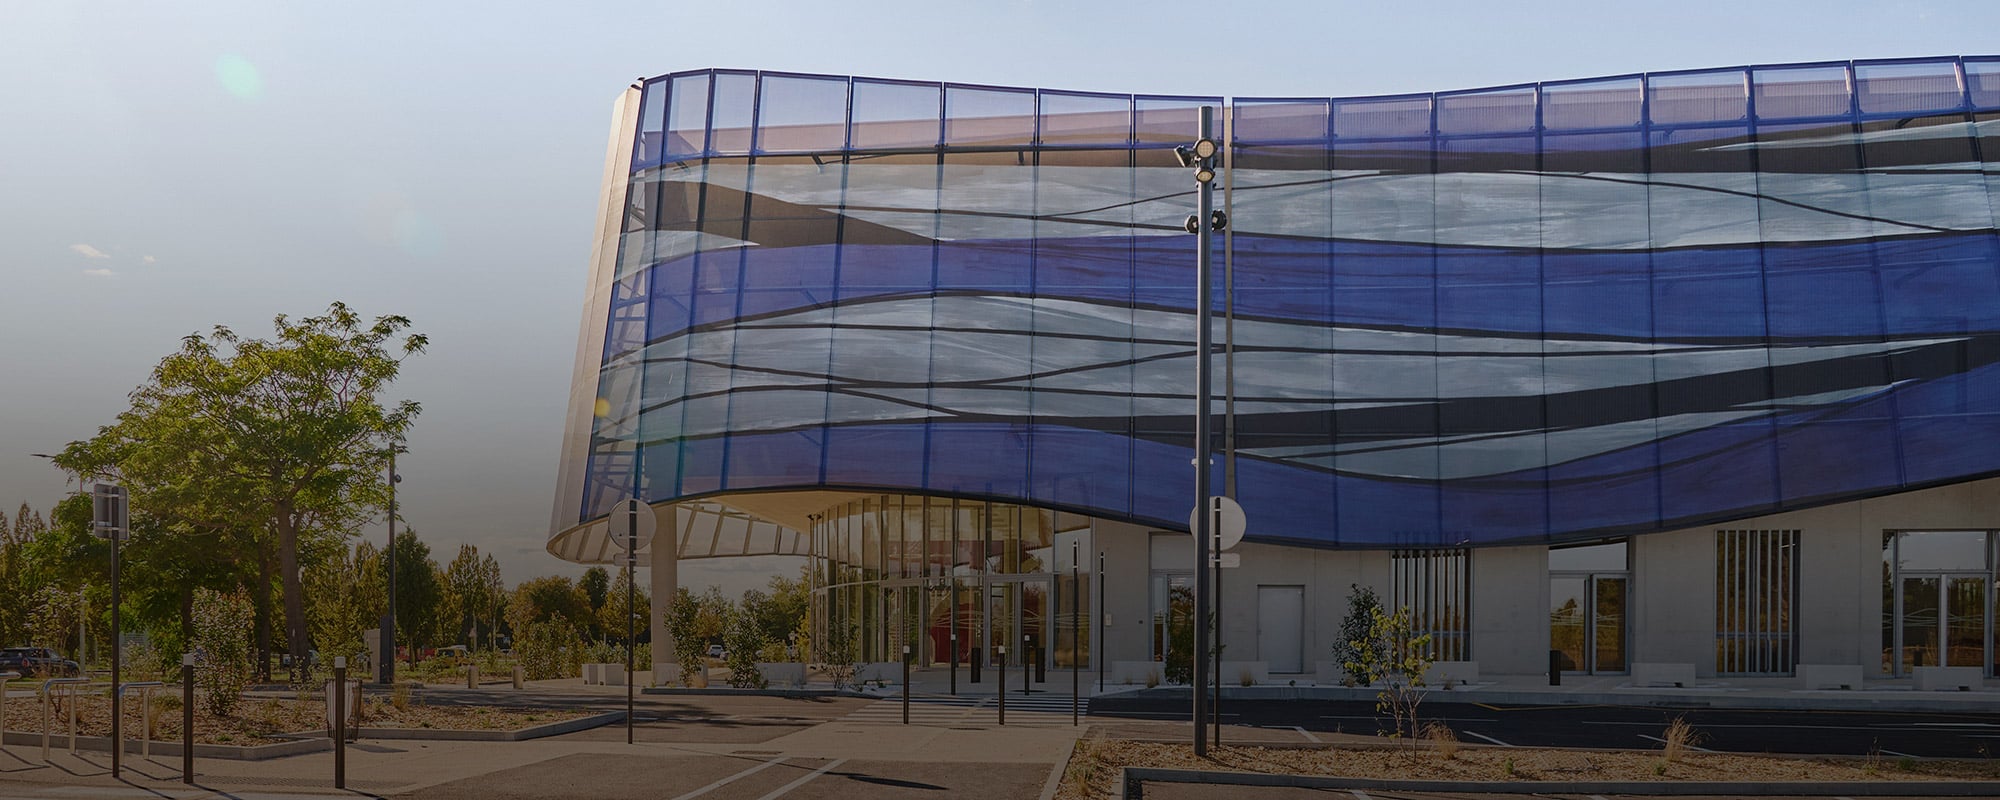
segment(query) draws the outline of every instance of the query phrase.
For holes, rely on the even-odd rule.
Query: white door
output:
[[[1303,586],[1258,586],[1258,653],[1271,673],[1302,673],[1303,605]]]

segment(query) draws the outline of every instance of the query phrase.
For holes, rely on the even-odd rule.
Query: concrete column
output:
[[[669,505],[657,510],[658,525],[655,537],[649,548],[651,608],[649,612],[653,677],[654,685],[666,685],[678,678],[678,667],[674,657],[674,641],[666,625],[666,612],[678,589],[677,558],[681,534],[677,506]]]

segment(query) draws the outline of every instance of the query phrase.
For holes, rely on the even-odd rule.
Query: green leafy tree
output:
[[[275,318],[273,339],[245,339],[226,327],[188,336],[130,396],[131,406],[91,439],[69,443],[55,461],[80,479],[114,478],[131,490],[135,525],[141,516],[157,517],[161,530],[179,535],[205,530],[239,543],[250,537],[256,545],[227,553],[238,562],[255,558],[262,592],[280,584],[287,646],[296,663],[303,664],[309,646],[300,555],[306,540],[317,537],[343,538],[373,516],[384,490],[383,462],[390,444],[401,439],[420,410],[416,402],[387,403],[383,397],[407,358],[425,349],[427,337],[407,332],[409,319],[391,314],[366,322],[346,305],[334,302],[324,314],[295,321],[281,315]]]
[[[1369,666],[1383,663],[1384,655],[1376,652],[1364,652],[1359,648],[1379,646],[1379,642],[1371,637],[1375,619],[1382,606],[1373,588],[1351,583],[1347,612],[1341,621],[1340,633],[1331,648],[1334,662],[1340,665],[1351,683],[1365,685],[1373,683],[1377,677],[1375,673],[1366,671]]]
[[[695,685],[695,675],[702,672],[705,666],[704,612],[703,603],[684,587],[679,587],[664,613],[664,624],[668,634],[672,637],[675,661],[679,666],[682,685],[691,687]]]
[[[1414,634],[1409,608],[1403,608],[1388,614],[1378,604],[1372,611],[1366,638],[1351,642],[1353,652],[1362,660],[1343,664],[1349,674],[1372,676],[1383,684],[1377,695],[1377,712],[1389,715],[1393,721],[1390,736],[1408,738],[1413,756],[1418,742],[1418,709],[1426,694],[1424,677],[1432,664],[1431,634]]]
[[[530,623],[552,620],[561,620],[579,632],[587,626],[592,615],[583,591],[564,576],[546,576],[525,581],[517,585],[506,604],[506,619],[518,639]]]
[[[414,530],[405,529],[397,534],[394,544],[395,574],[395,620],[400,641],[409,646],[412,663],[417,663],[420,650],[436,643],[445,582],[428,546],[421,541]]]
[[[624,571],[620,570],[614,583],[606,587],[605,597],[596,610],[593,629],[599,632],[599,639],[627,644],[627,592],[628,580]],[[632,625],[635,640],[650,636],[650,627],[646,616],[651,606],[650,594],[646,586],[642,583],[635,587],[631,613],[638,616]]]
[[[725,665],[730,671],[729,683],[734,688],[766,689],[767,682],[755,665],[769,640],[762,625],[747,603],[729,615],[724,635],[724,643],[726,655]]]
[[[363,632],[377,627],[387,600],[381,577],[381,557],[372,544],[364,541],[351,550],[315,562],[307,568],[304,579],[309,602],[307,607],[309,630],[324,663],[335,656],[356,657],[366,652]]]

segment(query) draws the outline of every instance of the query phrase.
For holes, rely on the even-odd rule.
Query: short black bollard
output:
[[[902,724],[909,725],[910,703],[910,694],[911,648],[906,643],[902,648]]]
[[[1033,649],[1034,657],[1035,683],[1046,683],[1046,671],[1047,659],[1046,648],[1037,643],[1037,646]]]
[[[334,676],[333,707],[335,743],[334,741],[335,789],[345,789],[346,700],[346,657],[335,657],[333,670]]]
[[[969,679],[971,683],[976,684],[981,682],[983,656],[981,648],[974,647],[970,649],[969,654],[970,675]]]
[[[1023,678],[1023,684],[1021,690],[1024,696],[1030,694],[1034,691],[1032,687],[1033,679],[1032,666],[1030,662],[1036,655],[1032,636],[1025,633],[1022,637],[1022,646],[1019,652],[1022,656]],[[1002,686],[1003,693],[1005,680],[1003,675]]]
[[[949,679],[949,693],[955,697],[957,693],[957,673],[959,657],[959,651],[957,634],[955,626],[950,636]]]
[[[1005,726],[1006,696],[1006,647],[997,645],[994,649],[995,655],[998,660],[998,690],[996,694],[998,701],[998,725]]]
[[[1562,662],[1562,651],[1553,649],[1549,651],[1548,664],[1548,686],[1560,686],[1561,682]]]
[[[183,742],[182,753],[183,783],[192,785],[194,781],[193,756],[194,740],[194,672],[196,656],[192,653],[185,653],[182,660],[183,698]]]

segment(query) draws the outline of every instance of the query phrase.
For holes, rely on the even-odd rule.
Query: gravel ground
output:
[[[198,743],[246,746],[285,741],[276,735],[325,730],[327,716],[323,700],[245,698],[231,718],[217,719],[198,706],[194,733]],[[412,704],[400,710],[387,702],[371,698],[361,724],[373,728],[424,728],[446,730],[512,730],[585,716],[594,712],[541,709],[512,709],[481,706],[429,706]],[[111,716],[107,697],[82,697],[77,708],[77,733],[88,736],[108,736]],[[39,702],[15,697],[6,703],[6,731],[41,733],[44,711]],[[180,741],[182,716],[178,698],[155,698],[152,738],[158,741]],[[144,717],[135,696],[124,705],[124,736],[137,739]],[[53,731],[56,736],[68,735],[68,708],[56,710]]]
[[[1461,746],[1449,756],[1429,743],[1417,750],[1382,748],[1299,748],[1226,746],[1210,749],[1208,759],[1195,758],[1190,745],[1089,739],[1077,742],[1056,797],[1080,799],[1108,796],[1122,766],[1415,780],[1528,781],[1811,781],[2000,780],[2000,762],[1887,759],[1784,758],[1704,753],[1691,753],[1669,762],[1660,751],[1595,751]]]

